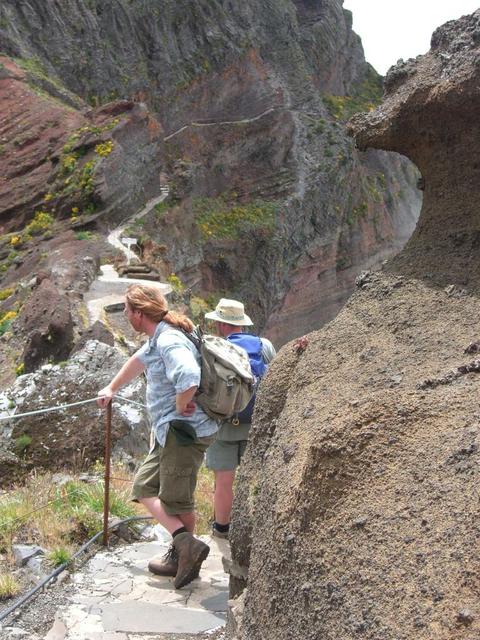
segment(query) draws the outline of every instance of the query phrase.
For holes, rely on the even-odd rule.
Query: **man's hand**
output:
[[[198,386],[193,386],[187,390],[176,395],[176,410],[178,414],[187,417],[192,416],[196,408],[196,405],[193,399]]]
[[[192,416],[196,409],[196,403],[192,401],[188,402],[185,408],[181,413],[182,416],[188,417]]]
[[[97,396],[97,405],[102,408],[107,407],[112,400],[114,393],[109,385],[98,392]]]

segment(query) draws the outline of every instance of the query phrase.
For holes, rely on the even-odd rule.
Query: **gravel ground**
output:
[[[18,638],[23,637],[8,630],[12,627],[23,630],[29,635],[23,636],[31,640],[44,637],[53,624],[57,610],[68,603],[69,595],[74,587],[68,580],[69,576],[68,572],[63,572],[53,584],[47,586],[36,594],[22,606],[16,610],[0,623],[0,639],[7,640],[14,637]],[[9,602],[4,605],[0,612],[5,609],[13,604]]]

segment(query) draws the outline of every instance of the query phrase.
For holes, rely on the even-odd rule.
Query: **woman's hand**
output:
[[[109,385],[98,392],[97,396],[97,405],[102,408],[107,407],[112,400],[114,393]]]

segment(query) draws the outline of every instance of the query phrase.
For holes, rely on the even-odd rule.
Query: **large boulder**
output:
[[[478,357],[480,163],[478,157],[480,82],[480,15],[479,11],[436,30],[429,54],[399,65],[388,73],[386,102],[376,112],[356,118],[352,126],[359,145],[398,150],[417,162],[425,183],[424,203],[417,229],[405,250],[379,274],[364,273],[357,281],[358,289],[336,319],[323,329],[284,347],[271,366],[259,392],[250,443],[240,472],[232,535],[232,595],[238,594],[247,583],[242,621],[231,621],[240,640],[351,640],[362,637],[371,640],[470,640],[480,636],[480,611],[478,605],[479,538],[478,501],[480,442],[478,402],[480,361]]]
[[[56,361],[65,361],[73,348],[73,324],[68,297],[57,289],[50,279],[46,278],[42,281],[29,298],[23,310],[22,317],[23,328],[27,336],[22,358],[26,372],[32,372],[42,363],[48,362],[50,358]]]
[[[25,473],[33,468],[56,470],[67,468],[82,469],[104,458],[105,426],[105,413],[97,407],[95,401],[63,410],[29,416],[0,423],[2,430],[0,444],[3,451],[2,458],[8,463],[0,469],[0,484],[11,482],[12,455],[16,455],[18,466]],[[5,393],[14,409],[9,409],[10,413],[23,413],[54,406],[78,402],[96,397],[98,390],[107,384],[126,360],[125,356],[111,346],[91,339],[63,365],[45,365],[37,372],[20,376],[14,385]],[[126,461],[144,454],[148,450],[149,428],[143,407],[122,401],[113,403],[112,430],[113,455]],[[138,378],[124,389],[120,394],[140,403],[144,403],[144,383],[142,378]]]

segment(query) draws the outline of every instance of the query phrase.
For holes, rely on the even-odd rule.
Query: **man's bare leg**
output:
[[[157,497],[153,497],[149,498],[140,498],[140,503],[144,505],[154,518],[171,534],[184,526],[187,530],[187,531],[193,534],[195,523],[195,516],[194,512],[184,513],[176,515],[171,515],[167,513],[163,507],[159,498]]]
[[[233,487],[235,476],[235,470],[229,470],[225,471],[215,471],[214,511],[216,524],[227,525],[230,523],[233,500]]]
[[[188,513],[184,513],[178,514],[178,518],[182,521],[183,525],[187,530],[188,532],[193,534],[194,532],[195,527],[196,517],[194,512],[190,512]]]

